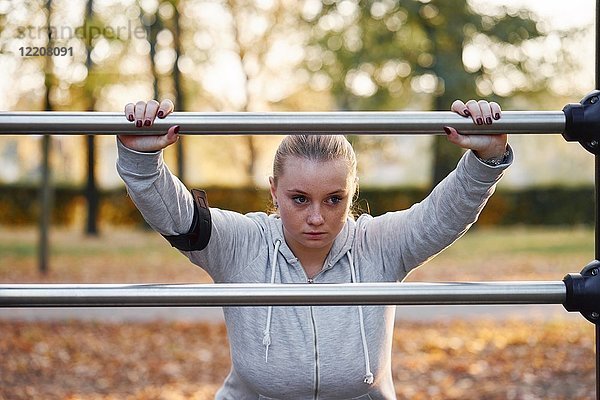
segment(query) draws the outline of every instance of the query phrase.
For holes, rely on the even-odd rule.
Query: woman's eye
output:
[[[338,196],[334,196],[329,199],[330,203],[334,204],[338,204],[339,203],[342,201],[342,198]]]
[[[291,199],[297,204],[305,204],[307,201],[306,197],[304,196],[295,196]]]

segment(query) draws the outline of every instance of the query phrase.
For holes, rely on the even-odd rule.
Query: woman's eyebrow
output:
[[[293,193],[305,195],[309,195],[309,193],[304,191],[300,189],[287,189],[286,191],[289,193]],[[346,194],[347,190],[345,188],[342,188],[335,190],[327,194],[328,196],[336,194]]]
[[[308,193],[302,190],[298,189],[287,189],[286,191],[290,193],[304,194],[308,194]]]

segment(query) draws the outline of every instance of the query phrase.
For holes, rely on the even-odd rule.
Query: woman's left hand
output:
[[[507,142],[507,134],[483,135],[462,135],[455,129],[451,127],[443,127],[446,133],[449,141],[463,148],[473,150],[480,159],[488,159],[500,157],[506,152]],[[469,100],[466,104],[460,100],[455,100],[451,106],[451,110],[464,117],[471,117],[474,123],[478,125],[486,124],[491,125],[493,121],[501,119],[501,107],[495,102]]]

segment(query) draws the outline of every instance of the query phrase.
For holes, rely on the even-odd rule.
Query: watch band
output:
[[[477,157],[479,160],[487,165],[496,167],[507,162],[510,154],[510,150],[506,150],[502,156],[485,159],[481,158],[478,155]]]

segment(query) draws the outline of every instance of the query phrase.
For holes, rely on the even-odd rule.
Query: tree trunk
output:
[[[252,187],[254,184],[254,180],[256,165],[257,155],[258,151],[254,136],[250,135],[243,136],[246,141],[248,152],[249,152],[248,157],[248,161],[246,165],[246,175],[247,183],[248,187]]]
[[[50,156],[52,140],[51,135],[45,134],[42,140],[42,156],[40,194],[40,209],[39,232],[38,259],[38,269],[40,273],[46,275],[49,270],[49,230],[51,222],[51,217],[53,198],[53,190],[51,182],[51,173]],[[44,111],[53,111],[52,104],[50,98],[50,93],[53,81],[52,72],[52,62],[50,57],[45,57],[45,85],[46,89],[44,99]],[[46,4],[48,11],[47,22],[47,26],[51,26],[52,6],[52,0],[48,0]],[[48,38],[48,47],[51,46],[52,40],[50,36]]]
[[[84,190],[87,206],[87,210],[85,232],[86,236],[98,236],[99,232],[98,227],[99,199],[98,189],[96,179],[96,139],[94,135],[86,135],[85,139],[85,143],[87,158],[87,169],[85,190]],[[91,38],[88,38],[86,44],[87,55],[86,56],[86,66],[88,73],[88,77],[90,76],[92,67],[91,54]],[[86,6],[84,24],[92,19],[93,9],[93,0],[88,0]],[[94,101],[92,97],[93,90],[86,85],[88,89],[86,95],[89,101],[87,111],[93,111],[94,107]]]
[[[462,151],[459,147],[449,142],[444,135],[434,135],[433,146],[432,152],[433,158],[431,187],[434,187],[442,180],[454,169]],[[431,71],[438,77],[443,79],[445,77],[443,64],[445,60],[439,60],[445,51],[445,49],[436,49],[438,41],[438,30],[427,21],[425,21],[424,28],[432,42],[432,52],[439,55],[431,67]],[[433,110],[437,111],[446,110],[451,104],[453,93],[449,93],[445,88],[441,94],[434,95],[433,104]]]
[[[175,103],[178,110],[182,111],[186,109],[185,96],[181,82],[181,73],[178,67],[178,62],[181,52],[181,30],[179,21],[180,15],[178,8],[179,1],[177,0],[173,4],[174,9],[173,20],[173,32],[174,42],[175,60],[173,68],[173,82],[176,98]],[[182,182],[185,182],[185,168],[186,162],[184,148],[184,139],[181,135],[176,145],[177,155],[177,175]]]
[[[89,236],[97,236],[99,233],[98,227],[99,201],[99,193],[97,185],[95,173],[96,157],[96,150],[95,135],[86,135],[87,159],[87,180],[85,192],[85,196],[87,200],[87,211],[86,234]]]

